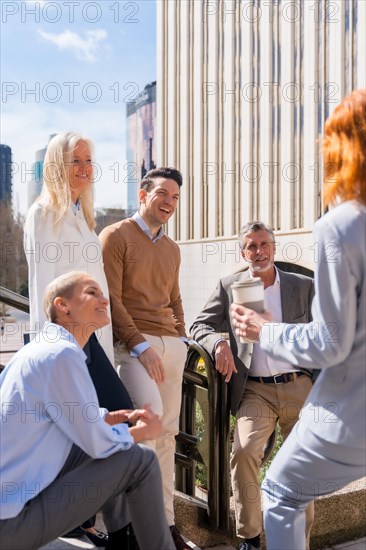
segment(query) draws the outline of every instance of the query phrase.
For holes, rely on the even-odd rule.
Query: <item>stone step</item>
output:
[[[329,495],[316,498],[315,503],[315,519],[311,535],[311,549],[322,549],[336,547],[344,541],[349,541],[361,539],[366,536],[366,510],[365,506],[366,492],[366,478],[362,478]],[[207,516],[205,508],[197,505],[195,501],[189,497],[176,492],[175,503],[175,514],[177,526],[183,534],[193,540],[200,548],[209,548],[221,545],[235,547],[241,542],[234,534],[234,527],[232,537],[223,532],[213,530],[207,523]],[[231,509],[231,523],[233,527],[235,522],[233,509]],[[262,542],[262,550],[266,548],[264,536]],[[361,549],[366,550],[366,544]]]
[[[58,539],[41,548],[40,550],[68,550],[91,549],[96,547],[85,537],[82,539]],[[356,540],[347,542],[334,546],[330,547],[324,550],[366,550],[366,538]],[[232,545],[221,545],[208,548],[206,550],[236,550]],[[201,549],[188,541],[188,544],[192,546],[192,550],[199,550]]]

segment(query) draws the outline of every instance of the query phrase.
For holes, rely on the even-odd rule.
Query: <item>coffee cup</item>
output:
[[[233,300],[234,303],[247,307],[259,313],[264,313],[264,286],[259,276],[242,281],[235,282],[231,285]],[[253,341],[244,337],[240,337],[239,339],[241,343],[252,343]]]

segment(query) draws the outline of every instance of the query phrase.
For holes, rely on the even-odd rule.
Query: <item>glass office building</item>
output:
[[[0,144],[0,201],[5,204],[11,204],[12,196],[12,151],[9,146],[4,144]]]
[[[45,154],[47,147],[43,148],[43,149],[36,151],[36,161],[32,165],[32,178],[28,182],[28,209],[40,194],[42,189],[43,181],[43,166]]]
[[[44,160],[47,149],[47,146],[42,149],[36,151],[35,158],[35,163],[32,164],[32,178],[28,182],[28,209],[40,194],[42,189],[43,183],[43,172]],[[51,134],[49,137],[49,141],[53,138],[56,134]]]
[[[146,86],[142,92],[137,96],[135,100],[128,103],[126,109],[126,117],[127,115],[126,128],[127,133],[126,140],[126,154],[127,164],[126,168],[127,188],[127,208],[128,212],[133,214],[138,206],[138,195],[139,183],[142,177],[151,169],[156,167],[155,129],[156,117],[156,82],[152,82]]]

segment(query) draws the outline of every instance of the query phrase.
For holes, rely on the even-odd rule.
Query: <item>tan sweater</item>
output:
[[[112,317],[114,340],[124,342],[129,350],[146,339],[140,333],[145,333],[157,336],[186,336],[183,311],[178,279],[180,262],[180,253],[178,245],[166,236],[153,243],[149,237],[143,232],[134,220],[126,219],[104,229],[100,235],[103,252],[104,266],[109,288]]]

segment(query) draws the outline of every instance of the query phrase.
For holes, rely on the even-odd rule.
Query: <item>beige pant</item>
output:
[[[258,479],[260,464],[263,457],[265,444],[278,422],[280,426],[283,439],[286,439],[297,419],[303,404],[312,386],[311,378],[305,375],[298,378],[292,382],[278,385],[272,384],[265,384],[248,380],[243,397],[236,416],[237,421],[235,426],[234,439],[231,457],[231,472],[233,493],[234,497],[237,535],[244,538],[252,538],[262,533],[261,493]],[[308,505],[306,516],[306,530],[307,548],[309,548],[310,531],[314,520],[314,507],[313,502]]]
[[[115,356],[118,373],[128,392],[135,407],[139,408],[146,404],[150,404],[152,410],[162,418],[162,433],[158,439],[144,442],[156,451],[162,474],[164,504],[168,525],[174,525],[174,510],[173,506],[174,486],[174,468],[175,436],[179,431],[179,420],[181,401],[183,372],[187,354],[187,346],[180,338],[167,336],[159,337],[145,334],[143,335],[162,360],[165,370],[165,378],[163,383],[159,385],[150,378],[146,370],[137,358],[131,357],[126,347],[120,344],[115,345]]]

